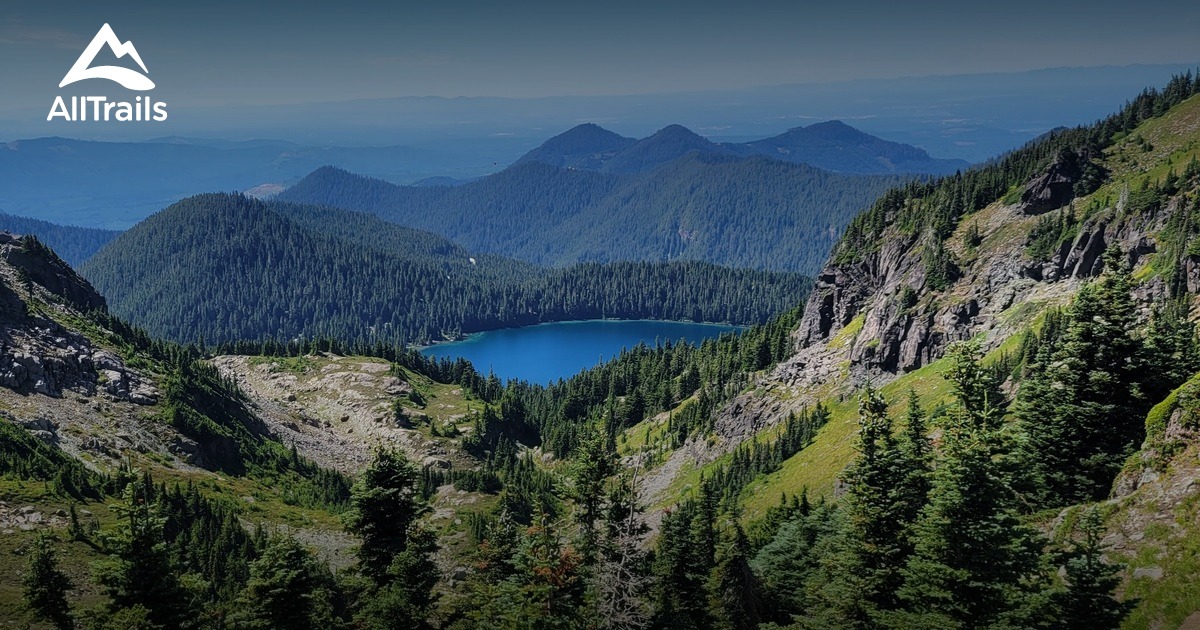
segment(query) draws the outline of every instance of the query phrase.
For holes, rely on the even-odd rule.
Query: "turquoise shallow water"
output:
[[[467,358],[482,374],[493,370],[502,380],[519,379],[544,384],[568,377],[619,354],[622,348],[632,348],[642,341],[653,346],[656,342],[685,340],[696,343],[740,328],[724,325],[645,320],[590,320],[553,323],[479,333],[461,341],[438,344],[421,350],[424,355],[440,358]]]

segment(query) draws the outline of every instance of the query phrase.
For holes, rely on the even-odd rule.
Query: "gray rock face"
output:
[[[58,398],[68,390],[87,396],[103,393],[113,400],[129,401],[142,405],[156,405],[159,393],[143,375],[125,365],[122,359],[111,352],[99,348],[83,334],[67,329],[37,309],[30,309],[25,302],[32,294],[41,305],[39,309],[56,309],[71,317],[79,317],[82,312],[104,310],[104,300],[91,286],[51,252],[33,241],[0,232],[0,262],[6,263],[0,269],[0,386],[25,394],[33,394]]]
[[[1074,186],[1081,174],[1077,160],[1072,156],[1060,156],[1045,172],[1027,183],[1021,197],[1020,210],[1027,215],[1037,215],[1063,207],[1074,197]]]
[[[5,233],[0,240],[0,257],[24,274],[30,281],[39,285],[52,294],[61,298],[70,306],[82,312],[106,310],[106,301],[91,285],[48,249],[27,238],[21,238]]]

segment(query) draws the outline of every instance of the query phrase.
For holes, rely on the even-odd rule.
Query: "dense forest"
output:
[[[616,174],[561,168],[538,162],[521,162],[496,175],[455,187],[403,187],[329,168],[319,169],[280,195],[281,200],[367,211],[392,222],[436,232],[475,251],[495,253],[543,265],[563,265],[579,262],[696,260],[737,267],[815,274],[849,219],[890,187],[908,180],[900,176],[855,176],[834,174],[811,166],[781,162],[759,156],[747,158],[692,152],[641,174]]]
[[[39,220],[5,214],[0,214],[0,229],[19,235],[34,235],[51,248],[70,265],[77,266],[84,262],[120,234],[115,231],[59,225]]]
[[[331,337],[352,340],[380,339],[394,344],[440,339],[462,333],[543,322],[602,317],[632,319],[646,318],[753,324],[802,302],[810,281],[796,274],[729,269],[698,262],[586,264],[560,269],[544,269],[494,256],[476,256],[436,235],[392,225],[370,215],[323,208],[261,202],[236,195],[211,194],[184,200],[126,232],[80,268],[109,301],[113,312],[162,337],[188,342],[202,339],[211,342],[274,338]]]

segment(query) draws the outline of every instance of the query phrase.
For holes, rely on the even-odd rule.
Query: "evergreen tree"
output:
[[[1172,391],[1200,370],[1200,349],[1197,344],[1195,325],[1188,320],[1189,301],[1184,300],[1174,300],[1155,312],[1150,321],[1140,355],[1141,359],[1139,370],[1146,404],[1155,404],[1165,398]]]
[[[417,490],[421,472],[401,452],[382,448],[376,451],[374,459],[352,490],[352,508],[346,517],[346,527],[349,532],[359,537],[358,561],[360,573],[381,585],[390,581],[389,569],[396,557],[407,549],[411,530],[428,510]]]
[[[842,528],[841,514],[835,509],[819,502],[806,513],[797,512],[793,518],[782,525],[774,537],[755,554],[752,565],[762,582],[768,613],[773,621],[785,623],[800,615],[811,616],[816,608],[805,587],[818,572],[829,555],[824,552]]]
[[[32,552],[29,557],[28,569],[23,581],[25,605],[38,620],[45,621],[60,629],[73,628],[74,624],[66,597],[67,592],[73,588],[69,578],[58,566],[56,549],[54,548],[55,538],[49,531],[39,531],[34,541]]]
[[[580,548],[586,561],[591,563],[597,544],[596,526],[602,515],[607,480],[616,471],[616,461],[613,453],[608,450],[606,431],[592,430],[590,436],[584,439],[574,458],[571,469],[573,483],[572,488],[572,495],[576,503],[575,515],[580,527]]]
[[[822,605],[819,617],[826,623],[841,627],[875,628],[882,614],[899,606],[896,594],[903,583],[903,570],[913,552],[912,529],[928,497],[928,439],[925,435],[923,415],[914,394],[910,392],[907,425],[900,440],[893,433],[886,403],[875,389],[868,385],[862,396],[860,407],[859,457],[844,473],[846,492],[842,500],[845,521],[831,556],[823,563],[815,591]]]
[[[697,526],[695,522],[704,520],[695,504],[685,503],[663,517],[653,570],[656,579],[655,626],[683,630],[697,630],[710,627],[708,584],[712,563],[705,551],[703,538],[706,525]]]
[[[433,603],[432,589],[439,576],[433,556],[437,549],[437,538],[417,520],[429,510],[418,492],[420,472],[401,452],[379,448],[374,459],[352,490],[352,508],[347,517],[347,530],[359,537],[358,564],[359,572],[373,583],[359,599],[362,604],[358,622],[373,627],[420,627],[426,625],[426,618]]]
[[[748,540],[740,525],[735,521],[731,530],[730,538],[720,551],[717,565],[712,580],[712,590],[715,595],[714,616],[717,620],[716,627],[725,630],[752,630],[758,627],[762,619],[762,606],[759,581],[749,565],[750,548]]]
[[[417,526],[410,531],[408,543],[404,551],[397,554],[388,570],[390,582],[372,591],[359,602],[359,613],[355,620],[360,626],[381,630],[393,628],[422,628],[428,626],[427,617],[435,602],[433,589],[439,578],[439,571],[434,558],[438,548],[436,535],[426,528]]]
[[[584,624],[586,581],[582,572],[582,558],[576,551],[564,545],[550,524],[548,515],[540,513],[537,520],[538,524],[529,528],[517,544],[517,549],[507,560],[506,578],[497,583],[485,584],[472,600],[476,607],[466,611],[464,617],[451,627],[466,629],[506,630],[510,629],[551,630],[582,628]]]
[[[162,627],[179,628],[191,627],[196,621],[193,599],[171,564],[164,534],[165,520],[158,506],[149,499],[144,485],[130,483],[125,490],[122,503],[111,507],[120,519],[115,530],[100,534],[100,547],[109,556],[94,566],[93,575],[110,600],[101,613],[115,618],[125,615],[137,615],[139,609],[144,609],[147,621]]]
[[[649,627],[651,620],[650,609],[643,596],[651,589],[650,568],[643,542],[650,529],[640,519],[642,511],[637,492],[636,477],[630,474],[622,474],[610,493],[606,509],[604,534],[597,563],[593,573],[593,589],[596,609],[596,621],[601,628],[616,630],[633,630]]]
[[[260,557],[252,563],[250,578],[238,602],[241,610],[230,620],[233,628],[296,630],[328,628],[332,621],[332,607],[330,589],[331,576],[324,572],[310,552],[289,536],[278,534],[271,537]]]
[[[1068,630],[1101,630],[1118,628],[1137,604],[1136,600],[1119,601],[1113,597],[1113,591],[1121,582],[1119,565],[1109,564],[1103,560],[1104,548],[1101,542],[1103,535],[1103,526],[1096,508],[1089,508],[1081,515],[1078,525],[1079,535],[1061,556],[1065,571],[1064,579],[1065,587],[1052,595],[1051,600],[1058,627]]]
[[[1144,437],[1144,417],[1147,410],[1139,383],[1144,377],[1138,374],[1139,343],[1131,336],[1135,320],[1135,307],[1130,296],[1131,279],[1114,248],[1105,255],[1106,272],[1099,282],[1083,287],[1068,311],[1066,327],[1059,342],[1043,349],[1020,391],[1016,412],[1024,439],[1023,459],[1032,476],[1037,507],[1054,507],[1105,498],[1124,460]]]
[[[1007,483],[998,428],[1000,415],[991,396],[995,385],[981,366],[977,343],[961,343],[951,347],[951,377],[957,401],[946,427],[942,454],[935,469],[930,497],[913,531],[916,536],[914,552],[904,572],[905,582],[898,593],[906,609],[889,614],[885,620],[890,626],[912,628],[982,628],[999,624],[1026,625],[1030,597],[1035,593],[1041,544],[1037,532],[1020,522],[1015,507],[1017,499]]]

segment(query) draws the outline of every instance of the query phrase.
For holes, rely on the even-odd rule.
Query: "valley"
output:
[[[554,138],[499,173],[458,185],[402,186],[323,166],[271,200],[217,192],[183,198],[118,234],[5,218],[35,236],[0,235],[0,622],[102,627],[773,628],[1179,628],[1200,619],[1195,560],[1200,482],[1200,344],[1195,323],[1200,282],[1200,79],[1189,73],[1140,94],[1094,125],[1058,129],[969,170],[831,122],[801,127],[765,142],[715,143],[675,125],[638,141],[586,124]],[[569,349],[580,354],[570,366],[552,364]]]

